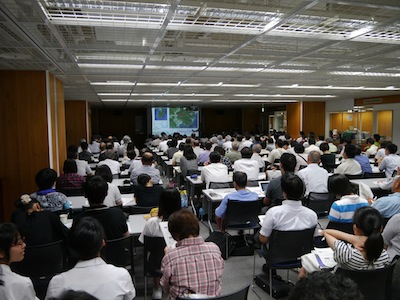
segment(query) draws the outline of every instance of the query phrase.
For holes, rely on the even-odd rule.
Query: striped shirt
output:
[[[216,297],[220,295],[222,290],[221,283],[224,264],[219,247],[215,244],[211,242],[204,242],[203,238],[199,236],[194,238],[187,238],[182,240],[177,243],[177,248],[172,250],[163,257],[161,269],[163,275],[160,282],[165,292],[168,293],[171,300],[188,292],[199,294],[203,294]]]
[[[328,217],[331,221],[343,223],[352,223],[353,216],[355,211],[359,208],[364,206],[368,206],[368,201],[359,197],[358,195],[346,195],[341,197],[341,199],[334,202],[331,207]]]
[[[337,266],[344,269],[355,270],[367,270],[380,269],[385,267],[390,261],[388,254],[384,249],[380,256],[377,260],[371,262],[364,258],[360,251],[355,248],[350,244],[340,240],[336,240],[334,246],[334,252],[333,256],[338,265]]]

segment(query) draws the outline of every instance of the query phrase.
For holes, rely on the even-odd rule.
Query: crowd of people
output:
[[[198,218],[193,212],[182,207],[180,191],[175,187],[165,188],[162,169],[156,164],[154,152],[163,152],[176,165],[180,166],[183,178],[198,172],[201,165],[201,179],[207,188],[213,183],[226,183],[232,180],[235,191],[225,196],[215,211],[217,227],[223,232],[228,200],[255,201],[259,199],[259,195],[245,188],[258,183],[260,172],[267,176],[279,169],[280,175],[270,181],[263,200],[265,217],[259,232],[255,237],[256,241],[267,246],[273,230],[289,231],[309,229],[317,227],[318,215],[301,202],[311,193],[333,193],[336,199],[327,216],[331,222],[353,224],[354,235],[331,229],[322,231],[328,246],[334,250],[334,258],[340,268],[364,270],[386,267],[400,251],[400,178],[397,174],[400,163],[396,145],[387,141],[380,142],[379,134],[367,139],[364,149],[348,140],[335,144],[332,137],[306,135],[301,131],[299,138],[291,138],[288,134],[280,133],[264,136],[245,134],[220,134],[209,138],[183,137],[178,134],[154,136],[138,151],[129,136],[124,136],[120,143],[111,137],[104,139],[96,135],[90,144],[82,140],[79,146],[69,146],[61,176],[49,168],[41,169],[35,177],[37,192],[22,195],[16,202],[16,209],[11,218],[11,223],[0,224],[0,295],[7,299],[35,299],[35,291],[30,279],[12,272],[9,264],[23,260],[25,246],[41,245],[62,240],[67,243],[71,255],[77,262],[73,268],[52,278],[48,287],[46,299],[54,299],[80,289],[98,299],[133,299],[137,294],[130,274],[124,269],[107,264],[101,257],[101,250],[107,241],[124,237],[129,235],[120,192],[113,180],[124,169],[128,170],[137,204],[144,207],[158,207],[158,216],[149,219],[138,241],[144,243],[144,237],[163,237],[159,223],[168,220],[168,230],[177,242],[176,249],[166,248],[162,260],[156,262],[162,273],[162,277],[153,279],[153,299],[162,299],[163,291],[170,299],[191,293],[211,296],[221,295],[224,264],[218,245],[204,241],[200,234]],[[393,194],[376,199],[364,198],[357,194],[347,176],[372,173],[370,158],[377,162],[379,171],[384,172],[386,179],[383,188],[392,189]],[[89,205],[82,213],[75,215],[69,231],[56,215],[71,209],[68,196],[79,191],[87,197]],[[314,278],[313,271],[302,269],[300,276]],[[308,279],[302,279],[295,291],[299,292]],[[98,163],[94,173],[89,165],[97,159]],[[390,219],[382,233],[383,219]],[[232,179],[228,174],[233,171]]]

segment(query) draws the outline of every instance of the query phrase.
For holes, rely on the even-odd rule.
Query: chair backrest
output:
[[[150,213],[151,209],[155,207],[155,206],[148,207],[140,206],[130,206],[130,209],[129,214],[146,214]]]
[[[84,194],[83,188],[77,188],[75,189],[61,189],[57,190],[57,191],[62,193],[66,195],[67,197],[72,196],[83,196]]]
[[[221,300],[225,299],[234,300],[247,300],[248,292],[250,285],[248,285],[239,290],[230,294],[225,295],[216,297],[198,298],[196,296],[196,299],[201,300],[207,300],[205,299],[212,300]],[[183,300],[192,299],[194,298],[190,298],[180,297],[176,297],[176,300]]]
[[[335,195],[332,193],[322,193],[310,192],[307,197],[305,203],[305,205],[316,212],[319,216],[328,214],[329,211],[332,204],[335,200]]]
[[[27,246],[25,249],[25,257],[23,261],[16,263],[12,263],[11,267],[13,271],[19,274],[33,278],[50,277],[54,276],[55,274],[60,273],[64,270],[65,262],[65,252],[66,246],[62,240],[59,241],[42,245],[32,246]]]
[[[232,200],[228,200],[227,209],[226,211],[225,222],[226,227],[243,226],[243,227],[259,225],[259,221],[258,216],[260,214],[262,201],[261,200],[249,201]]]
[[[161,266],[161,262],[164,256],[164,249],[166,246],[165,239],[162,237],[154,237],[144,236],[144,252],[143,256],[144,262],[144,276],[161,277],[162,275],[161,270],[160,272]]]
[[[117,239],[111,240],[106,240],[106,246],[102,248],[101,253],[101,257],[108,263],[112,264],[116,266],[121,267],[131,266],[132,272],[134,269],[134,262],[133,237],[134,236],[131,235]]]
[[[329,229],[334,229],[351,234],[354,234],[353,229],[353,223],[343,223],[339,222],[329,221],[326,228]]]
[[[296,231],[287,231],[273,230],[269,239],[269,246],[267,260],[267,265],[271,266],[278,263],[299,261],[301,256],[305,254],[310,253],[313,248],[313,238],[315,227],[313,227],[308,229]]]
[[[353,270],[347,270],[339,268],[336,271],[336,273],[341,274],[355,281],[364,297],[364,300],[382,300],[391,299],[392,281],[392,275],[397,261],[396,258],[393,262],[384,268],[380,269],[363,271]]]
[[[233,186],[233,182],[210,182],[209,185],[209,189],[215,189],[228,188],[232,188]]]
[[[385,172],[370,173],[366,172],[367,173],[364,173],[363,177],[366,178],[386,178]]]

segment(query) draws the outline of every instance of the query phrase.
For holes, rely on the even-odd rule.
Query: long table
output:
[[[391,191],[389,190],[385,190],[381,189],[379,185],[379,181],[386,180],[382,178],[368,178],[366,179],[354,179],[350,180],[350,182],[356,184],[363,183],[369,187],[375,196],[380,197],[385,196],[391,193]]]
[[[210,233],[214,231],[213,227],[211,222],[213,214],[213,204],[220,203],[226,195],[232,193],[236,191],[234,188],[225,188],[223,189],[204,189],[202,192],[204,196],[204,198],[207,202],[208,220],[208,224]],[[255,187],[249,187],[245,188],[247,189],[258,194],[259,198],[262,199],[266,196],[259,186]]]
[[[88,207],[89,205],[87,198],[84,196],[71,196],[66,198],[70,201],[72,210],[73,209],[81,209],[84,207]],[[132,194],[122,194],[121,197],[122,203],[123,201],[123,206],[134,206],[136,205],[136,201],[134,197],[134,196],[133,192]]]

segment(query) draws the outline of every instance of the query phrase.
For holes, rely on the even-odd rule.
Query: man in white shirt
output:
[[[385,171],[385,174],[387,178],[389,178],[393,176],[394,170],[395,172],[400,165],[400,157],[396,153],[398,149],[397,145],[393,144],[390,144],[386,146],[386,155],[382,160],[378,166],[380,171]]]
[[[374,144],[374,140],[372,138],[368,138],[367,141],[367,148],[365,152],[365,155],[368,157],[373,156],[377,153],[378,149],[378,147]]]
[[[227,140],[223,143],[222,147],[223,147],[225,151],[229,152],[232,148],[232,137],[230,135],[226,135],[225,140]]]
[[[199,140],[193,140],[192,143],[193,150],[197,157],[198,159],[199,157],[199,156],[203,151],[204,153],[204,148],[203,150],[200,146],[200,144]]]
[[[344,151],[343,156],[344,160],[334,171],[334,173],[346,175],[358,175],[362,173],[361,165],[357,162],[354,158],[357,152],[357,150],[355,146],[351,144],[347,144]]]
[[[313,138],[309,138],[308,142],[309,144],[310,145],[306,147],[304,153],[308,154],[312,151],[316,151],[320,153],[322,156],[322,152],[315,144],[315,139]]]
[[[328,192],[328,179],[329,175],[327,171],[323,168],[319,166],[320,160],[320,153],[317,151],[311,151],[308,155],[308,166],[297,173],[298,176],[300,177],[304,184],[306,189],[305,192],[305,197],[311,192],[325,193]]]
[[[259,163],[255,160],[252,159],[252,154],[253,154],[252,150],[248,147],[244,147],[240,152],[241,152],[242,158],[235,161],[233,165],[234,171],[239,171],[243,172],[247,174],[247,180],[250,181],[254,181],[258,180],[259,168]]]
[[[107,150],[105,154],[105,160],[99,162],[97,166],[106,165],[110,168],[112,174],[114,175],[118,175],[120,172],[120,164],[118,161],[114,160],[115,155],[113,150]]]
[[[253,153],[251,157],[251,159],[257,161],[260,169],[264,170],[265,168],[265,162],[262,158],[260,154],[262,149],[261,145],[259,144],[254,144],[252,148]]]
[[[227,166],[221,163],[221,155],[217,152],[215,151],[210,153],[209,157],[210,163],[203,167],[202,171],[201,172],[201,180],[206,183],[206,187],[208,190],[210,182],[216,182],[220,183],[229,182],[230,180],[229,176],[228,175],[228,170]]]
[[[82,176],[90,176],[94,175],[94,173],[91,169],[87,161],[78,159],[78,150],[76,146],[74,145],[72,145],[68,147],[67,155],[67,159],[74,159],[76,163],[77,167],[77,173]]]
[[[269,155],[267,159],[267,162],[271,165],[273,165],[275,160],[278,159],[280,159],[281,155],[287,151],[284,149],[283,148],[283,141],[279,139],[275,142],[275,149],[272,150]]]

